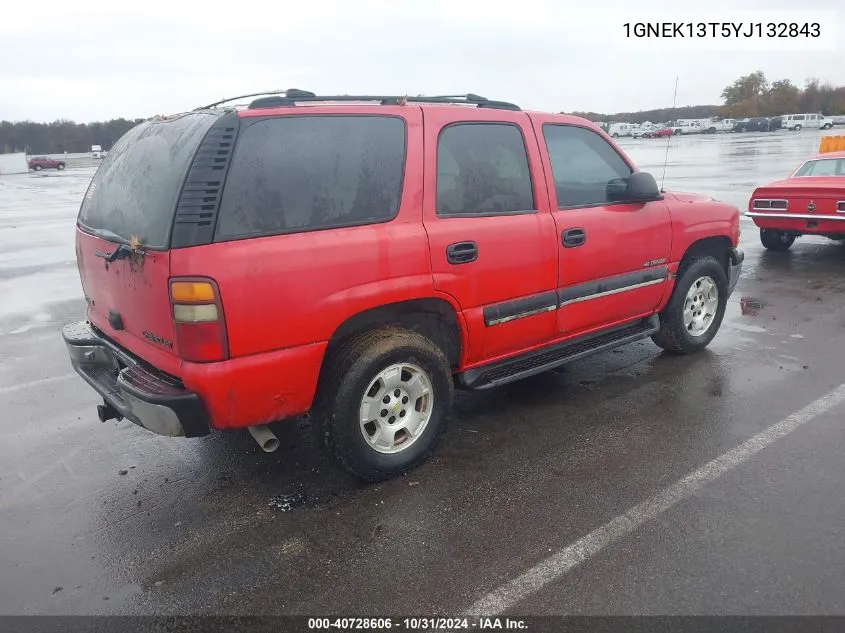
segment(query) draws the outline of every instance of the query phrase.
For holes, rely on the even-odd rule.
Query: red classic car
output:
[[[819,154],[807,160],[787,178],[757,188],[750,198],[748,214],[760,229],[761,241],[766,248],[776,251],[787,251],[798,236],[810,234],[824,236],[836,240],[845,240],[845,151],[834,151]]]
[[[56,169],[61,170],[65,169],[66,165],[65,161],[48,158],[49,157],[40,156],[29,159],[28,164],[29,169],[37,171],[44,169]]]

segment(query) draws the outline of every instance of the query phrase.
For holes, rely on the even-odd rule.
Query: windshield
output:
[[[831,176],[845,176],[845,158],[833,158],[829,159],[823,159],[808,161],[798,169],[794,175],[796,177],[807,177],[814,176],[818,177]]]
[[[114,146],[95,175],[81,205],[79,219],[81,227],[111,241],[128,242],[134,237],[143,245],[153,249],[166,247],[181,185],[198,145],[218,115],[210,113],[191,113],[171,119],[144,122],[127,132]]]

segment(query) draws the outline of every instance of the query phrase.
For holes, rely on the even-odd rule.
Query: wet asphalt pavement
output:
[[[845,383],[845,244],[804,237],[786,254],[763,253],[753,224],[743,218],[744,271],[719,334],[707,351],[690,357],[665,356],[648,340],[495,391],[459,394],[447,434],[432,461],[402,478],[368,487],[339,472],[300,437],[294,424],[278,425],[282,448],[265,455],[245,431],[192,440],[161,438],[125,422],[98,423],[95,393],[72,373],[59,333],[61,324],[84,315],[71,238],[75,215],[92,170],[71,168],[64,172],[0,177],[0,614],[455,614],[690,473]],[[717,478],[508,605],[507,612],[531,614],[845,614],[845,404],[838,402]],[[675,138],[668,158],[666,188],[707,193],[744,208],[753,186],[784,176],[818,147],[818,133]],[[661,177],[666,141],[623,139],[621,144],[641,167]]]

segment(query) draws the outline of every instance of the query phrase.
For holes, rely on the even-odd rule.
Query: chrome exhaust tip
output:
[[[276,435],[271,431],[267,425],[247,427],[249,432],[259,445],[264,452],[273,452],[279,448],[280,442]]]

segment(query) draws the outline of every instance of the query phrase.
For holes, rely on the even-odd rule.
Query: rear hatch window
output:
[[[164,119],[144,122],[127,132],[113,147],[94,176],[81,206],[78,221],[82,229],[108,241],[129,243],[133,238],[148,249],[164,249],[168,247],[175,209],[182,183],[196,151],[205,134],[220,115],[216,113],[197,112]]]

